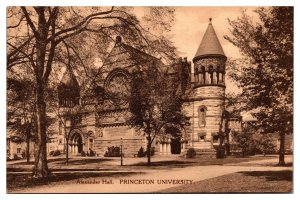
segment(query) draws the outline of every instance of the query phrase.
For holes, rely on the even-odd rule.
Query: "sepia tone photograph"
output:
[[[7,194],[40,193],[95,193],[99,194],[128,193],[160,194],[181,193],[281,193],[290,194],[294,192],[293,181],[294,139],[293,135],[294,53],[294,7],[280,6],[259,7],[201,6],[140,6],[7,6],[6,11],[6,190]]]

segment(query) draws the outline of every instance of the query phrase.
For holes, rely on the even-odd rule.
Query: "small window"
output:
[[[202,132],[198,134],[198,140],[201,141],[205,141],[206,135],[206,133],[204,132]]]
[[[62,144],[62,139],[59,139],[59,144]]]
[[[205,140],[205,136],[199,136],[199,141],[204,141]]]
[[[21,153],[21,148],[17,148],[17,152],[18,154]]]

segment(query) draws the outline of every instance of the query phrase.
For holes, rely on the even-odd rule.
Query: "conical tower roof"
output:
[[[62,83],[65,87],[74,88],[79,88],[79,85],[77,80],[75,76],[71,70],[72,69],[67,68],[61,80],[61,85]]]
[[[210,17],[210,21],[206,31],[203,37],[199,47],[194,58],[194,60],[198,58],[199,57],[203,57],[209,55],[218,55],[225,56],[225,54],[218,38],[211,22],[212,19]]]

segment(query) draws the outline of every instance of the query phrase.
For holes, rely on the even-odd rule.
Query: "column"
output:
[[[163,144],[161,143],[159,143],[160,150],[160,154],[164,153],[163,152]]]
[[[216,79],[217,74],[216,76],[217,73],[214,71],[212,72],[213,80],[213,84],[216,84],[217,82],[217,77]]]
[[[224,85],[224,73],[222,73],[222,82]]]
[[[206,84],[210,84],[210,76],[209,72],[205,72],[206,78],[205,82]]]
[[[203,84],[203,74],[201,73],[198,74],[199,80],[199,84]]]
[[[171,147],[170,143],[167,143],[167,153],[168,155],[171,154]]]
[[[163,145],[162,143],[163,149],[163,154],[166,154],[167,150],[166,146],[167,148],[166,144],[167,145],[165,142]]]

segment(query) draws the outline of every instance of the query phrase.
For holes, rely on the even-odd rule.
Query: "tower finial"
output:
[[[209,24],[212,24],[212,18],[210,16],[209,20]]]

